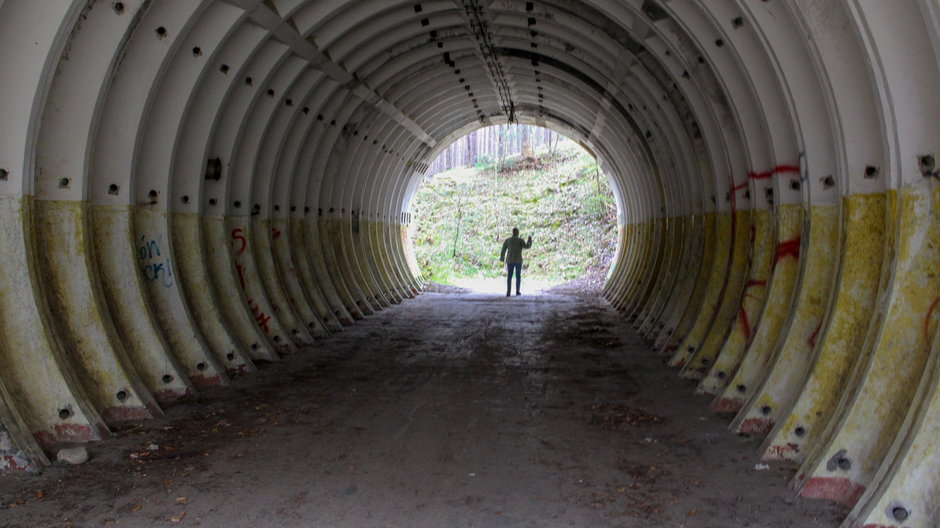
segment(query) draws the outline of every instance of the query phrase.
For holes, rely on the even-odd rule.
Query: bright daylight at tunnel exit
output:
[[[513,229],[521,229],[521,239],[533,238],[535,243],[521,252],[525,291],[532,293],[571,280],[597,285],[604,281],[616,248],[616,204],[606,177],[591,154],[572,140],[545,128],[521,125],[498,125],[474,131],[446,147],[432,162],[409,206],[412,216],[408,234],[414,253],[417,272],[430,282],[456,286],[475,291],[498,293],[505,290],[506,265],[499,261],[504,240],[510,237]],[[437,287],[430,283],[425,289]]]
[[[940,4],[931,0],[0,0],[0,61],[6,73],[0,103],[0,526],[583,526],[940,527],[940,127]]]

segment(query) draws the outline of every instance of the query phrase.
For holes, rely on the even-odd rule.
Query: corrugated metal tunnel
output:
[[[763,457],[800,464],[793,486],[802,495],[854,504],[846,526],[937,526],[940,503],[940,180],[935,158],[940,150],[940,7],[935,0],[708,0],[217,0],[8,0],[0,2],[0,63],[5,73],[0,105],[0,448],[6,470],[41,469],[55,444],[100,440],[114,424],[161,415],[161,406],[255,369],[255,362],[279,358],[422,291],[405,235],[411,196],[435,154],[469,130],[509,121],[546,126],[578,140],[598,157],[618,202],[620,235],[617,258],[604,289],[609,301],[713,402],[714,411],[733,415],[732,430],[766,437]]]

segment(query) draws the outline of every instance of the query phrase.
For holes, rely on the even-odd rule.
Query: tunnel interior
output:
[[[56,446],[101,440],[119,423],[162,416],[166,406],[242,376],[420,294],[426,283],[414,267],[406,239],[410,200],[435,154],[459,137],[483,126],[509,122],[551,127],[591,149],[609,179],[618,207],[618,250],[603,295],[644,338],[730,422],[732,431],[764,437],[761,457],[798,467],[791,487],[803,497],[830,499],[852,507],[845,526],[936,526],[940,485],[940,338],[940,179],[935,158],[940,148],[940,8],[935,1],[718,0],[345,0],[29,1],[0,1],[0,63],[7,74],[0,102],[0,410],[2,466],[11,471],[42,470]]]

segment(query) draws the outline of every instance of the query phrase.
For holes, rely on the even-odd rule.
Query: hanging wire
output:
[[[514,103],[510,88],[491,37],[487,24],[483,18],[483,9],[476,0],[463,0],[463,4],[468,15],[471,29],[477,42],[485,64],[496,85],[498,95],[503,112],[508,116],[509,124],[516,123]]]

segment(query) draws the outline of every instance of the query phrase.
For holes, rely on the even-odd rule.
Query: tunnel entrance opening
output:
[[[526,125],[500,125],[482,128],[457,140],[442,151],[433,162],[416,192],[411,205],[413,218],[408,234],[420,272],[430,281],[467,288],[475,292],[502,293],[505,289],[505,265],[499,261],[502,244],[516,226],[522,238],[533,237],[533,245],[523,253],[523,290],[528,294],[574,279],[586,279],[597,284],[604,280],[616,249],[616,204],[607,178],[592,155],[573,140],[549,129]]]

